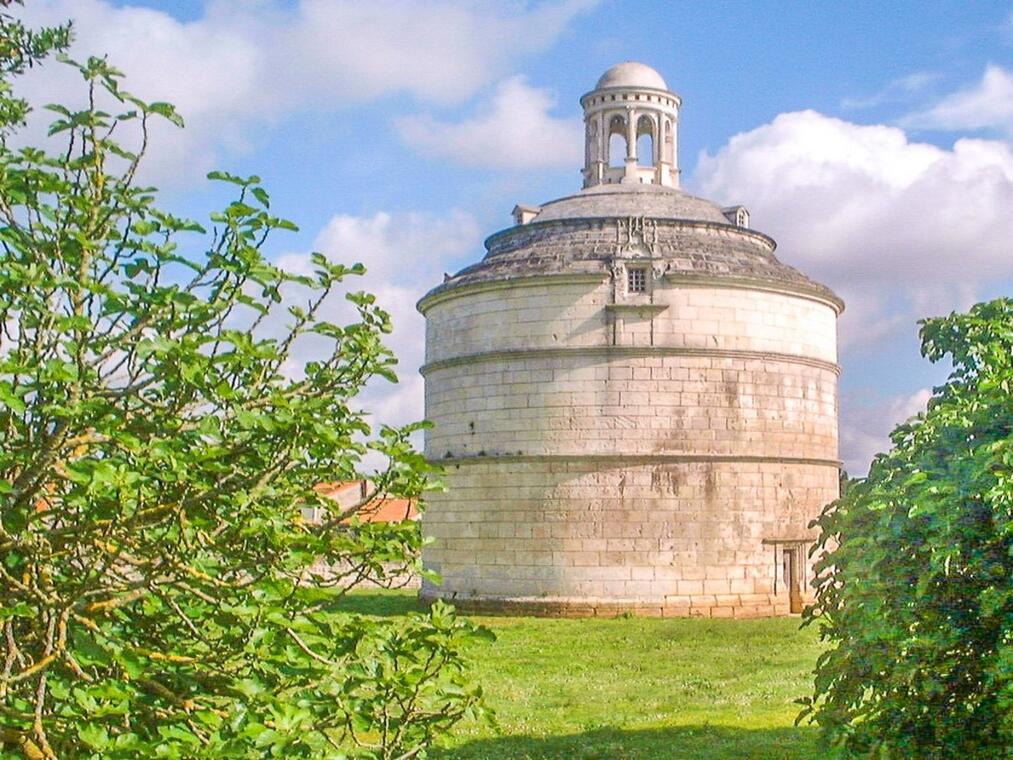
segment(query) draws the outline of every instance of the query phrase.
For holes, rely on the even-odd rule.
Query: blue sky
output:
[[[403,360],[402,383],[370,390],[366,402],[380,419],[398,423],[421,415],[421,321],[413,311],[414,300],[443,275],[481,257],[483,237],[507,225],[515,202],[542,202],[580,188],[580,97],[606,68],[622,60],[640,60],[656,68],[683,98],[679,149],[685,189],[724,202],[749,206],[754,226],[779,240],[778,256],[836,289],[850,305],[841,322],[842,455],[850,471],[861,474],[893,424],[924,406],[929,388],[946,374],[919,358],[915,319],[1013,291],[1013,4],[1006,2],[598,2],[575,0],[516,2],[270,0],[131,2],[104,0],[32,0],[22,13],[30,22],[77,19],[76,55],[104,53],[128,74],[128,87],[145,98],[173,100],[189,123],[184,133],[160,132],[147,177],[165,189],[165,205],[201,217],[222,197],[201,178],[210,167],[262,176],[277,210],[300,224],[301,232],[277,243],[270,255],[293,267],[305,266],[307,252],[316,247],[339,259],[362,260],[372,269],[365,283],[387,303],[398,325],[392,340]],[[80,88],[59,66],[32,73],[26,84],[42,100],[71,99]]]

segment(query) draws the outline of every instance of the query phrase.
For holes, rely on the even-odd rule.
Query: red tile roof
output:
[[[419,517],[414,500],[381,495],[373,499],[355,514],[364,522],[400,522],[407,519],[414,520]],[[318,484],[316,491],[334,500],[343,508],[351,507],[367,496],[370,488],[368,481],[362,480]]]

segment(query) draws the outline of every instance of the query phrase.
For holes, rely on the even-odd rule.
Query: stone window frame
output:
[[[626,293],[632,295],[642,295],[648,293],[648,273],[649,267],[646,265],[628,265],[626,268]]]

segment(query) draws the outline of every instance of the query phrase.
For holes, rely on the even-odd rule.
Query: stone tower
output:
[[[434,424],[425,441],[426,456],[444,464],[447,491],[431,496],[422,527],[432,539],[423,562],[443,577],[443,585],[424,584],[423,599],[448,598],[464,609],[567,615],[609,615],[625,611],[658,615],[755,616],[797,612],[810,593],[809,523],[838,493],[836,320],[844,305],[830,290],[776,259],[774,240],[750,228],[744,207],[725,208],[680,191],[676,145],[680,99],[650,66],[625,62],[609,70],[583,99],[586,143],[583,191],[539,206],[516,206],[515,225],[488,238],[486,256],[431,290],[418,304],[426,319],[426,415]]]

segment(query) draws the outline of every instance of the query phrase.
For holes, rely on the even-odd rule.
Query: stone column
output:
[[[636,132],[636,124],[637,112],[631,108],[626,108],[627,128],[627,154],[625,164],[625,170],[622,183],[633,183],[637,181],[636,175],[637,157]]]

